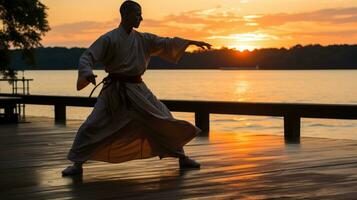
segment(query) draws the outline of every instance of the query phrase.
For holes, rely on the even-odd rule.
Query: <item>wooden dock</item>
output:
[[[157,158],[133,161],[119,164],[111,164],[100,162],[89,162],[85,167],[84,176],[75,178],[63,178],[59,172],[70,163],[65,158],[81,121],[67,120],[66,124],[56,124],[53,119],[27,117],[28,123],[0,125],[0,193],[1,199],[173,199],[357,199],[357,141],[313,138],[301,138],[301,144],[287,144],[281,136],[236,134],[211,132],[209,137],[197,137],[186,146],[186,150],[191,157],[202,163],[201,170],[180,171],[177,164],[177,160],[169,158],[161,160]]]

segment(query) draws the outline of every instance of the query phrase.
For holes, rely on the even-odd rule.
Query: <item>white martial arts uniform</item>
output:
[[[79,129],[71,149],[68,155],[68,159],[74,162],[83,162],[87,160],[96,160],[115,163],[158,156],[165,157],[179,157],[184,155],[182,147],[196,136],[201,130],[186,121],[174,119],[166,106],[158,100],[144,83],[125,83],[127,97],[130,102],[130,107],[126,106],[120,88],[120,82],[114,82],[104,86],[92,112]],[[164,38],[148,33],[142,33],[132,30],[129,35],[120,25],[119,27],[103,35],[90,46],[82,55],[79,62],[79,74],[78,79],[82,80],[92,73],[92,68],[97,61],[104,64],[106,73],[126,76],[139,76],[144,74],[151,56],[155,55],[176,63],[183,54],[190,42],[180,38]]]

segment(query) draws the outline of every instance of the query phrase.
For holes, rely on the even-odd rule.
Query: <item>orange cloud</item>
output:
[[[290,46],[299,43],[303,44],[314,43],[328,44],[332,41],[335,43],[355,43],[357,40],[357,7],[328,9],[319,10],[311,12],[266,14],[253,13],[249,15],[241,15],[238,9],[231,9],[225,10],[220,7],[210,9],[185,11],[175,15],[169,15],[161,19],[144,19],[140,32],[150,32],[165,36],[178,36],[186,38],[201,40],[207,40],[216,46],[249,45],[263,47],[271,47]],[[44,45],[78,46],[88,46],[100,35],[118,26],[118,20],[113,20],[105,22],[81,22],[69,24],[65,24],[53,27],[51,32],[44,38]]]

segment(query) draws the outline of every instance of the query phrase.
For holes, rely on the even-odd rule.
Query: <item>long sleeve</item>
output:
[[[81,56],[79,60],[78,70],[78,74],[77,89],[80,90],[87,86],[88,82],[86,81],[86,77],[90,76],[94,72],[92,70],[94,66],[97,62],[103,62],[105,59],[110,46],[110,39],[109,37],[104,35],[97,39]]]
[[[160,37],[156,35],[148,33],[145,33],[145,37],[148,43],[148,49],[151,56],[158,56],[162,58],[171,62],[177,63],[184,53],[186,49],[189,45],[189,41],[181,38],[176,37],[172,38],[164,37]]]

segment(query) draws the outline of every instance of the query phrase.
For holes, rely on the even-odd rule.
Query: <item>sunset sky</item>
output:
[[[224,46],[240,49],[246,49],[270,47],[290,47],[296,44],[352,44],[357,44],[357,0],[137,0],[142,5],[144,21],[138,31],[154,33],[163,36],[177,36],[190,39],[201,40],[211,43],[217,48]],[[120,20],[118,9],[123,0],[41,0],[48,8],[48,18],[52,30],[46,34],[42,42],[44,46],[88,47],[98,36],[117,27]]]

